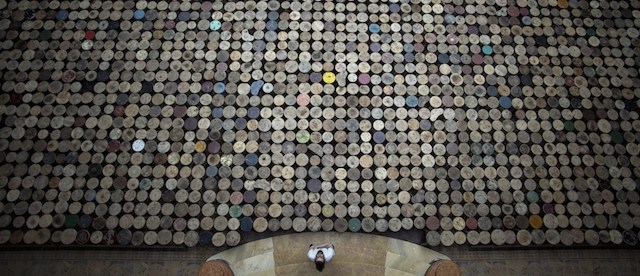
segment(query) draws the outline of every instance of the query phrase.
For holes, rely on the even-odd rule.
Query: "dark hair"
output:
[[[323,261],[316,260],[315,262],[316,268],[317,270],[322,271],[324,268],[325,262]]]

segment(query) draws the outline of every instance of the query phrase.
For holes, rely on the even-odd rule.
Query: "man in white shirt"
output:
[[[329,261],[334,257],[335,253],[334,246],[329,242],[327,243],[315,246],[314,247],[311,243],[307,256],[310,260],[315,262],[317,270],[322,271],[324,268],[324,264]]]

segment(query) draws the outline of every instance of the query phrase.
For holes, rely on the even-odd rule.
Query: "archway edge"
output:
[[[315,275],[320,272],[315,270],[313,263],[307,260],[306,255],[309,245],[330,242],[335,245],[336,253],[335,258],[327,264],[323,272],[335,275],[424,275],[431,264],[436,260],[451,260],[447,256],[417,244],[393,238],[371,234],[356,233],[314,232],[282,235],[254,241],[221,252],[209,258],[209,260],[220,259],[226,260],[237,275]]]

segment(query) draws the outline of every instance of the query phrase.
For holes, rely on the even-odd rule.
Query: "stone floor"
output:
[[[0,252],[0,270],[5,275],[167,275],[195,275],[201,263],[217,252],[212,248],[197,247],[186,250],[128,250],[29,250],[11,251],[7,250]],[[449,247],[436,250],[448,256],[459,264],[464,275],[636,275],[640,267],[640,251],[625,249],[605,249],[575,248],[559,250],[555,249],[535,249],[493,250],[489,248],[482,250],[471,250],[467,247]],[[342,271],[338,268],[333,268],[337,273]],[[279,275],[297,275],[288,273]]]
[[[322,273],[332,275],[388,275],[399,276],[424,275],[428,268],[431,261],[439,259],[449,259],[445,255],[412,243],[393,238],[376,235],[347,233],[305,233],[303,234],[283,235],[254,242],[222,252],[211,257],[210,259],[222,259],[228,261],[234,272],[239,275],[321,275],[312,263],[307,260],[306,253],[310,242],[316,244],[331,242],[336,250],[336,255],[332,261],[328,263]]]

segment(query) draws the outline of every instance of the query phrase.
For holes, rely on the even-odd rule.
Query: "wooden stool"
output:
[[[457,264],[450,260],[437,260],[432,262],[430,266],[424,276],[460,276],[461,272]]]
[[[217,260],[206,261],[199,269],[198,276],[234,276],[233,272],[226,261],[219,259]]]

